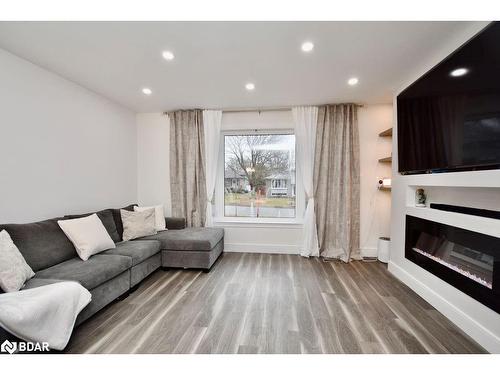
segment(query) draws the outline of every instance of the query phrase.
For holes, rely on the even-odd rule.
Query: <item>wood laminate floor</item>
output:
[[[144,281],[137,290],[128,297],[107,307],[75,330],[66,351],[70,353],[481,353],[485,351],[435,309],[389,273],[385,265],[378,263],[353,262],[349,264],[326,262],[316,258],[308,259],[293,255],[225,253],[209,273],[189,270],[157,271]]]

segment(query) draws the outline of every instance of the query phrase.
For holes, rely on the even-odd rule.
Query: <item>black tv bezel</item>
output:
[[[500,163],[480,164],[472,165],[448,166],[440,168],[428,168],[412,170],[401,170],[399,151],[400,146],[399,137],[397,141],[398,149],[398,173],[402,175],[431,174],[459,172],[481,171],[486,170],[493,170],[500,169]],[[427,76],[447,60],[464,48],[470,42],[479,35],[489,28],[500,21],[493,21],[480,30],[468,39],[457,48],[438,63],[419,77],[403,90],[396,95],[396,126],[399,126],[397,119],[398,110],[397,106],[400,95],[404,93],[419,81]]]

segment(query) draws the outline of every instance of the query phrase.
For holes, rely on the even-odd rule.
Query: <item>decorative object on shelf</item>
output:
[[[388,237],[380,237],[378,241],[377,252],[377,256],[379,261],[383,263],[388,263],[390,258],[390,238]]]
[[[380,178],[378,181],[378,189],[381,190],[390,190],[391,188],[391,178],[387,178],[383,177],[385,178]]]
[[[426,201],[427,197],[423,188],[417,188],[415,194],[415,206],[418,207],[426,207]]]

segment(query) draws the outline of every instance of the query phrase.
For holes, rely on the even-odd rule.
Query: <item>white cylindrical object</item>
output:
[[[392,178],[380,178],[378,181],[378,188],[381,189],[390,189],[392,184],[391,179]]]
[[[390,254],[390,238],[386,237],[380,237],[378,241],[378,259],[380,262],[387,263],[389,262]]]

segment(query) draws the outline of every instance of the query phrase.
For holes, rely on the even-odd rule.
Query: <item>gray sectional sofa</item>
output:
[[[104,307],[121,296],[126,295],[145,278],[158,268],[163,267],[198,268],[208,272],[223,251],[224,231],[220,228],[186,228],[184,218],[166,218],[166,230],[153,235],[122,243],[123,226],[119,209],[106,209],[97,213],[111,237],[116,244],[116,248],[108,250],[93,256],[86,261],[82,261],[78,256],[74,247],[57,224],[57,220],[81,217],[91,214],[72,215],[26,224],[10,224],[0,225],[0,231],[5,229],[8,233],[36,275],[25,284],[24,289],[32,288],[65,280],[77,281],[92,293],[92,301],[78,316],[76,324],[80,324]],[[133,210],[133,204],[122,209]],[[0,332],[0,339],[5,336],[6,332]]]

